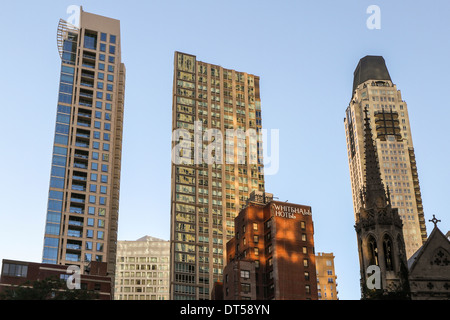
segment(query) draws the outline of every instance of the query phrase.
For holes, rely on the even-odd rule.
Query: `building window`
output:
[[[251,288],[250,284],[248,284],[242,283],[241,286],[242,292],[246,294],[246,293],[250,293],[251,292]]]
[[[84,47],[88,49],[91,49],[96,50],[97,48],[97,33],[95,32],[86,31],[85,33],[84,42]]]
[[[311,293],[310,288],[309,284],[308,286],[307,284],[305,287],[305,292],[306,294],[310,294]]]
[[[308,267],[308,259],[304,259],[303,262],[304,267]]]
[[[256,231],[258,230],[258,224],[257,223],[253,223],[253,230]]]
[[[246,270],[241,270],[241,278],[244,279],[249,279],[250,277],[250,271]]]
[[[23,277],[27,277],[28,266],[27,265],[13,264],[5,263],[3,266],[3,268],[2,275],[6,276]]]
[[[304,272],[305,280],[309,281],[310,279],[310,277],[309,272]]]

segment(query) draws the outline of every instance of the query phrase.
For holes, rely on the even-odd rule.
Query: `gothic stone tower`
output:
[[[356,215],[356,221],[355,228],[357,235],[361,274],[361,286],[363,299],[373,297],[373,293],[380,293],[380,297],[408,295],[407,262],[402,227],[402,221],[398,214],[398,209],[391,207],[389,189],[385,190],[381,177],[375,145],[373,139],[367,107],[365,113],[364,133],[365,159],[365,185],[361,191],[360,196],[362,205]],[[379,288],[375,282],[375,291],[368,290],[368,282],[373,280],[371,273],[368,273],[368,268],[375,265],[379,268]]]

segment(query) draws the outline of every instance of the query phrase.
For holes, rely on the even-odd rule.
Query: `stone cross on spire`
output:
[[[438,219],[437,219],[433,213],[433,219],[430,219],[429,221],[434,223],[434,227],[436,228],[437,227],[437,223],[442,221]]]
[[[381,178],[381,174],[378,161],[378,157],[375,144],[373,139],[372,132],[370,125],[370,120],[368,116],[367,106],[364,110],[365,115],[364,130],[365,161],[365,192],[364,194],[366,207],[376,206],[383,207],[387,205],[389,201],[387,198],[385,188]]]

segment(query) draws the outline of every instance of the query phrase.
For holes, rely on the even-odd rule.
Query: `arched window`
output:
[[[385,262],[386,270],[388,271],[392,271],[394,270],[393,253],[393,246],[391,238],[387,235],[385,235],[383,239],[383,247]]]
[[[379,265],[378,258],[378,252],[377,243],[374,237],[373,236],[369,236],[367,244],[368,246],[368,253],[369,263],[372,265]]]

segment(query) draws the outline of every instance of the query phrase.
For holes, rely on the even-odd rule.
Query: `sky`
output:
[[[428,234],[434,226],[429,220],[433,214],[442,221],[438,225],[442,232],[450,231],[450,218],[447,204],[450,193],[449,146],[449,124],[448,76],[450,69],[450,2],[445,0],[419,1],[344,0],[340,1],[263,1],[259,0],[199,1],[108,1],[92,0],[88,1],[3,1],[0,13],[0,36],[3,44],[0,53],[0,112],[2,121],[0,132],[0,259],[41,262],[61,60],[57,52],[56,34],[59,18],[68,19],[67,7],[80,4],[85,11],[121,20],[122,58],[127,70],[119,219],[119,240],[135,240],[145,235],[170,240],[170,173],[173,66],[174,51],[196,55],[198,60],[260,76],[263,128],[279,130],[279,171],[266,177],[266,190],[284,201],[311,206],[314,224],[315,252],[334,252],[339,296],[341,300],[360,299],[359,267],[344,126],[345,111],[351,98],[354,69],[361,58],[367,55],[380,55],[384,57],[391,77],[408,106]],[[380,29],[369,29],[366,22],[373,14],[366,10],[371,4],[380,7]]]

